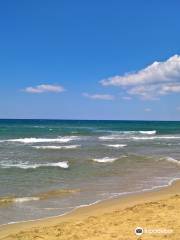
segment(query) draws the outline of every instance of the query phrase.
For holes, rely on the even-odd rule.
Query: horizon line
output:
[[[152,121],[156,122],[154,121],[165,122],[180,122],[180,120],[159,120],[155,119],[151,120],[135,119],[80,119],[76,118],[78,119],[74,119],[68,118],[70,119],[61,118],[57,119],[59,118],[0,118],[0,122],[2,120],[39,120],[56,121],[145,121],[149,122]]]

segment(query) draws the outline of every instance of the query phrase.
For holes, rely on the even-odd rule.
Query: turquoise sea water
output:
[[[180,178],[180,122],[135,121],[103,121],[37,120],[0,120],[0,224],[6,223],[40,218],[62,214],[71,211],[76,207],[93,203],[97,201],[129,193],[166,185],[175,178]]]

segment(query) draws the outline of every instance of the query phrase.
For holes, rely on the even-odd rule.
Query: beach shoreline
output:
[[[0,226],[0,239],[35,239],[33,234],[37,231],[39,232],[39,236],[45,239],[43,234],[42,229],[46,228],[46,230],[52,232],[52,228],[57,228],[58,224],[60,229],[63,229],[64,222],[65,223],[70,226],[75,223],[80,221],[89,227],[87,222],[89,218],[102,218],[105,222],[108,214],[110,220],[113,216],[114,212],[119,212],[120,213],[134,207],[140,207],[144,210],[144,205],[148,208],[150,203],[157,203],[162,201],[165,206],[167,202],[171,202],[171,197],[173,200],[173,204],[174,206],[174,201],[180,204],[180,180],[175,180],[168,186],[164,186],[141,192],[130,194],[124,195],[92,204],[91,205],[77,208],[71,212],[63,215],[64,216],[58,216],[24,222],[17,223],[5,225]],[[137,220],[137,222],[134,222],[134,228],[128,230],[132,237],[137,238],[133,231],[134,231],[135,227],[139,226],[140,221]],[[49,236],[51,237],[47,239],[60,239],[55,236]],[[78,233],[80,237],[82,234],[80,230],[76,235],[78,240]],[[152,213],[150,214],[153,216],[159,213],[153,213],[153,209],[151,209]],[[163,221],[160,222],[159,228],[163,226]],[[98,238],[86,238],[89,239],[102,239],[97,237]],[[72,234],[72,238],[66,238],[68,239],[75,239]],[[99,227],[97,222],[95,227],[95,228]],[[23,238],[28,234],[29,238]],[[171,238],[171,236],[167,239],[177,239],[175,238]],[[71,236],[71,231],[67,231]],[[137,214],[138,213],[131,213],[133,218],[133,214]],[[139,215],[143,214],[143,210]],[[159,233],[158,237],[162,237]],[[152,233],[151,235],[147,237],[152,237]],[[175,224],[179,224],[180,221]],[[177,233],[173,233],[172,236]],[[85,235],[83,239],[86,239]],[[112,237],[107,239],[113,239]],[[166,211],[163,212],[166,214]],[[112,223],[113,225],[113,218]],[[178,232],[178,225],[177,230]],[[173,208],[173,206],[170,207]],[[73,234],[73,228],[72,231]]]

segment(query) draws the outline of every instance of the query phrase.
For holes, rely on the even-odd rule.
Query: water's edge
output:
[[[18,224],[23,223],[34,222],[38,221],[42,221],[55,218],[62,217],[72,213],[77,210],[77,209],[82,208],[88,207],[96,204],[105,202],[106,201],[114,199],[119,198],[122,196],[134,195],[139,194],[145,192],[150,192],[156,189],[156,190],[169,187],[176,181],[180,180],[180,178],[174,178],[168,182],[169,183],[165,185],[155,186],[149,189],[143,189],[139,191],[126,192],[120,193],[116,193],[116,195],[112,196],[109,197],[104,199],[98,200],[97,200],[94,202],[89,204],[85,204],[74,207],[71,211],[68,211],[62,214],[50,216],[51,217],[46,217],[34,219],[21,221],[11,222],[3,224],[0,225],[0,228],[6,226]]]

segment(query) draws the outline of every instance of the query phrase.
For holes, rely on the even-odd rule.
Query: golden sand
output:
[[[136,239],[141,240],[150,240],[154,239],[161,240],[180,240],[180,181],[175,181],[172,186],[138,194],[125,196],[116,199],[105,201],[101,203],[78,209],[72,213],[62,217],[54,217],[54,218],[37,221],[16,224],[0,227],[0,239],[9,240],[33,240],[37,239],[52,240],[128,240],[132,240]],[[140,236],[135,236],[134,229],[138,226],[144,228],[144,233]]]

